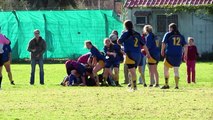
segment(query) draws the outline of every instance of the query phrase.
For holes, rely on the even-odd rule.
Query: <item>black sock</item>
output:
[[[165,78],[165,84],[168,85],[168,78]]]
[[[133,80],[133,86],[136,87],[136,80]]]
[[[115,81],[116,86],[120,85],[119,84],[119,82],[117,81]]]
[[[2,78],[1,76],[0,79],[0,87],[1,89]]]

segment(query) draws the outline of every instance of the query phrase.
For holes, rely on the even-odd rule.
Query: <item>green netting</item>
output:
[[[118,21],[113,11],[109,10],[80,10],[78,11],[27,11],[5,12],[0,12],[0,21],[1,32],[7,36],[11,41],[11,45],[13,53],[13,59],[20,59],[29,58],[29,52],[26,50],[29,42],[33,37],[33,33],[34,29],[38,29],[41,31],[41,35],[45,40],[47,44],[47,51],[44,56],[46,58],[72,58],[85,53],[89,51],[84,48],[84,40],[91,40],[99,49],[103,49],[103,38],[108,37],[112,30],[117,30],[120,32],[122,29],[122,22]]]

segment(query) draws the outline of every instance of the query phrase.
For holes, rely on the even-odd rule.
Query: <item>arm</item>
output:
[[[196,45],[195,48],[197,57],[199,57],[200,56],[198,52]]]
[[[36,50],[37,49],[33,49],[33,45],[32,40],[31,40],[28,45],[27,51],[28,50],[30,52],[35,52]]]
[[[94,67],[97,63],[97,58],[95,57],[93,57],[92,62],[92,66]]]
[[[187,45],[188,44],[184,45],[184,60],[186,63],[187,59],[188,47]]]
[[[164,58],[165,54],[165,47],[166,47],[165,43],[162,43],[161,52],[161,54]]]
[[[145,44],[143,47],[144,51],[145,50],[147,58],[150,58],[151,57],[147,47]],[[142,48],[141,51],[142,53]]]

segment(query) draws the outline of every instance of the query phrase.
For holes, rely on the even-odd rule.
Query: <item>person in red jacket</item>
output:
[[[190,83],[191,83],[191,80],[194,84],[195,82],[195,70],[196,58],[198,57],[198,53],[197,48],[194,43],[194,39],[192,37],[188,37],[188,51],[186,64],[187,66],[187,82]]]

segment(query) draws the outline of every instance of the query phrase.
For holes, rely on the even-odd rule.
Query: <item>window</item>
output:
[[[137,16],[136,19],[136,24],[140,25],[144,25],[147,24],[147,16]]]
[[[178,15],[173,15],[169,16],[163,15],[157,15],[157,32],[166,32],[168,29],[168,25],[171,23],[176,23],[178,26]]]

